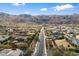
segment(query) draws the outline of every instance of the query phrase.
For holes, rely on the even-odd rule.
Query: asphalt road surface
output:
[[[42,28],[39,35],[39,42],[37,42],[34,53],[34,56],[46,56],[47,54],[46,49],[45,38],[45,34],[43,26]]]

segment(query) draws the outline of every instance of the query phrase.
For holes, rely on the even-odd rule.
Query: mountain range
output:
[[[11,22],[9,21],[13,22],[17,22],[20,23],[18,22],[24,23],[28,23],[28,22],[40,24],[78,24],[79,22],[79,14],[65,15],[34,15],[36,16],[25,14],[13,15],[1,12],[0,13],[0,22]]]

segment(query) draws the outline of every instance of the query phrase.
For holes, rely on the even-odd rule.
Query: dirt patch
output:
[[[59,48],[62,44],[65,48],[75,48],[73,46],[64,39],[62,40],[55,40],[55,42]]]

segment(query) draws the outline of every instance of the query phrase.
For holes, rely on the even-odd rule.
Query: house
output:
[[[59,31],[55,31],[57,32],[53,32],[53,34],[52,34],[54,39],[59,39],[63,38],[64,34],[61,32]]]
[[[7,35],[0,35],[0,42],[1,42],[7,39],[8,38],[10,37]]]
[[[11,49],[5,49],[1,51],[0,52],[0,56],[18,56],[23,52],[19,49],[13,50]]]

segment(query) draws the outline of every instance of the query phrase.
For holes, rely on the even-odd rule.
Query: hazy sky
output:
[[[79,4],[77,3],[71,3],[73,4],[69,3],[64,4],[66,3],[62,4],[64,3],[25,3],[27,4],[23,3],[0,3],[0,12],[3,12],[11,14],[27,14],[38,15],[43,14],[41,15],[55,14],[70,14],[77,13],[78,15],[79,11]]]

